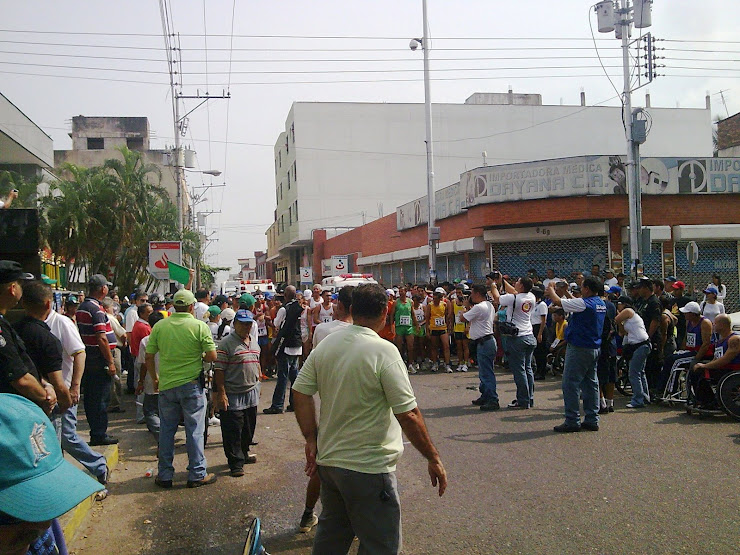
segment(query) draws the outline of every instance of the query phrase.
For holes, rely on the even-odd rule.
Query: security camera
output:
[[[409,42],[409,47],[412,51],[416,51],[420,45],[420,43],[419,39],[411,39],[410,44]]]

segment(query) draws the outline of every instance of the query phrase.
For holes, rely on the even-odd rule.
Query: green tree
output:
[[[17,189],[19,193],[18,197],[12,203],[11,208],[33,208],[37,207],[38,199],[38,187],[40,183],[40,179],[35,177],[28,179],[16,172],[3,169],[0,173],[0,198],[6,198],[9,193],[12,189]]]

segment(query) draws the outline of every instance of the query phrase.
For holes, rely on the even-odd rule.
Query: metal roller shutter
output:
[[[416,276],[415,263],[414,259],[409,261],[406,261],[402,263],[403,274],[403,278],[404,282],[416,283]]]
[[[465,279],[465,257],[463,254],[448,256],[448,277],[449,281],[456,279]]]
[[[448,281],[448,277],[447,258],[446,256],[442,256],[437,258],[437,281],[440,282]]]
[[[644,253],[644,259],[642,262],[644,275],[654,279],[656,278],[660,279],[664,278],[663,273],[662,262],[663,248],[662,243],[652,243],[650,253]],[[623,246],[623,253],[625,269],[624,273],[628,275],[631,262],[631,253],[629,243]]]
[[[699,253],[699,258],[694,270],[694,287],[698,292],[694,297],[701,302],[704,296],[701,291],[710,283],[713,274],[719,274],[727,292],[724,303],[726,312],[731,313],[740,310],[739,294],[738,251],[738,241],[703,241],[697,242]],[[687,242],[676,242],[675,247],[676,277],[685,283],[689,295],[690,279],[690,271],[686,253]]]
[[[379,268],[381,268],[380,275],[380,282],[384,287],[389,288],[392,286],[392,270],[390,264],[384,264]]]
[[[534,268],[540,276],[544,276],[547,269],[552,268],[558,277],[569,277],[574,270],[579,270],[588,275],[593,264],[599,264],[602,269],[607,266],[608,258],[608,242],[607,237],[586,237],[587,238],[553,240],[549,241],[517,242],[491,244],[491,266],[505,274],[518,277],[526,274],[529,269]]]
[[[490,271],[487,264],[487,258],[485,253],[472,253],[469,255],[470,273],[470,279],[476,282],[483,282],[486,274]]]
[[[393,286],[399,285],[401,282],[401,263],[395,263],[391,265],[391,282]]]

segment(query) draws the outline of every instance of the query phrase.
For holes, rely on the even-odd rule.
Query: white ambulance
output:
[[[338,276],[328,277],[323,279],[321,285],[323,290],[328,290],[333,294],[343,287],[348,286],[357,286],[370,283],[377,284],[377,281],[373,279],[373,274],[363,274],[355,273],[353,274],[342,274]]]

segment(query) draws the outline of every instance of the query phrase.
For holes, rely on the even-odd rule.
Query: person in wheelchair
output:
[[[658,389],[665,399],[677,391],[679,386],[678,381],[679,374],[682,368],[695,365],[705,359],[711,359],[713,354],[713,347],[711,340],[713,327],[711,322],[701,314],[701,309],[697,302],[691,301],[678,310],[685,315],[686,323],[686,336],[682,348],[671,355],[665,357],[658,384]]]
[[[555,307],[552,311],[552,320],[554,324],[555,334],[555,339],[551,344],[549,350],[555,359],[559,359],[564,358],[567,345],[565,337],[565,331],[568,325],[565,312],[561,307]]]
[[[706,362],[699,362],[694,365],[691,373],[690,380],[695,406],[703,408],[716,408],[716,398],[712,386],[718,382],[727,372],[740,371],[740,334],[733,332],[730,317],[723,314],[716,317],[714,322],[717,338],[714,347],[713,360]]]

